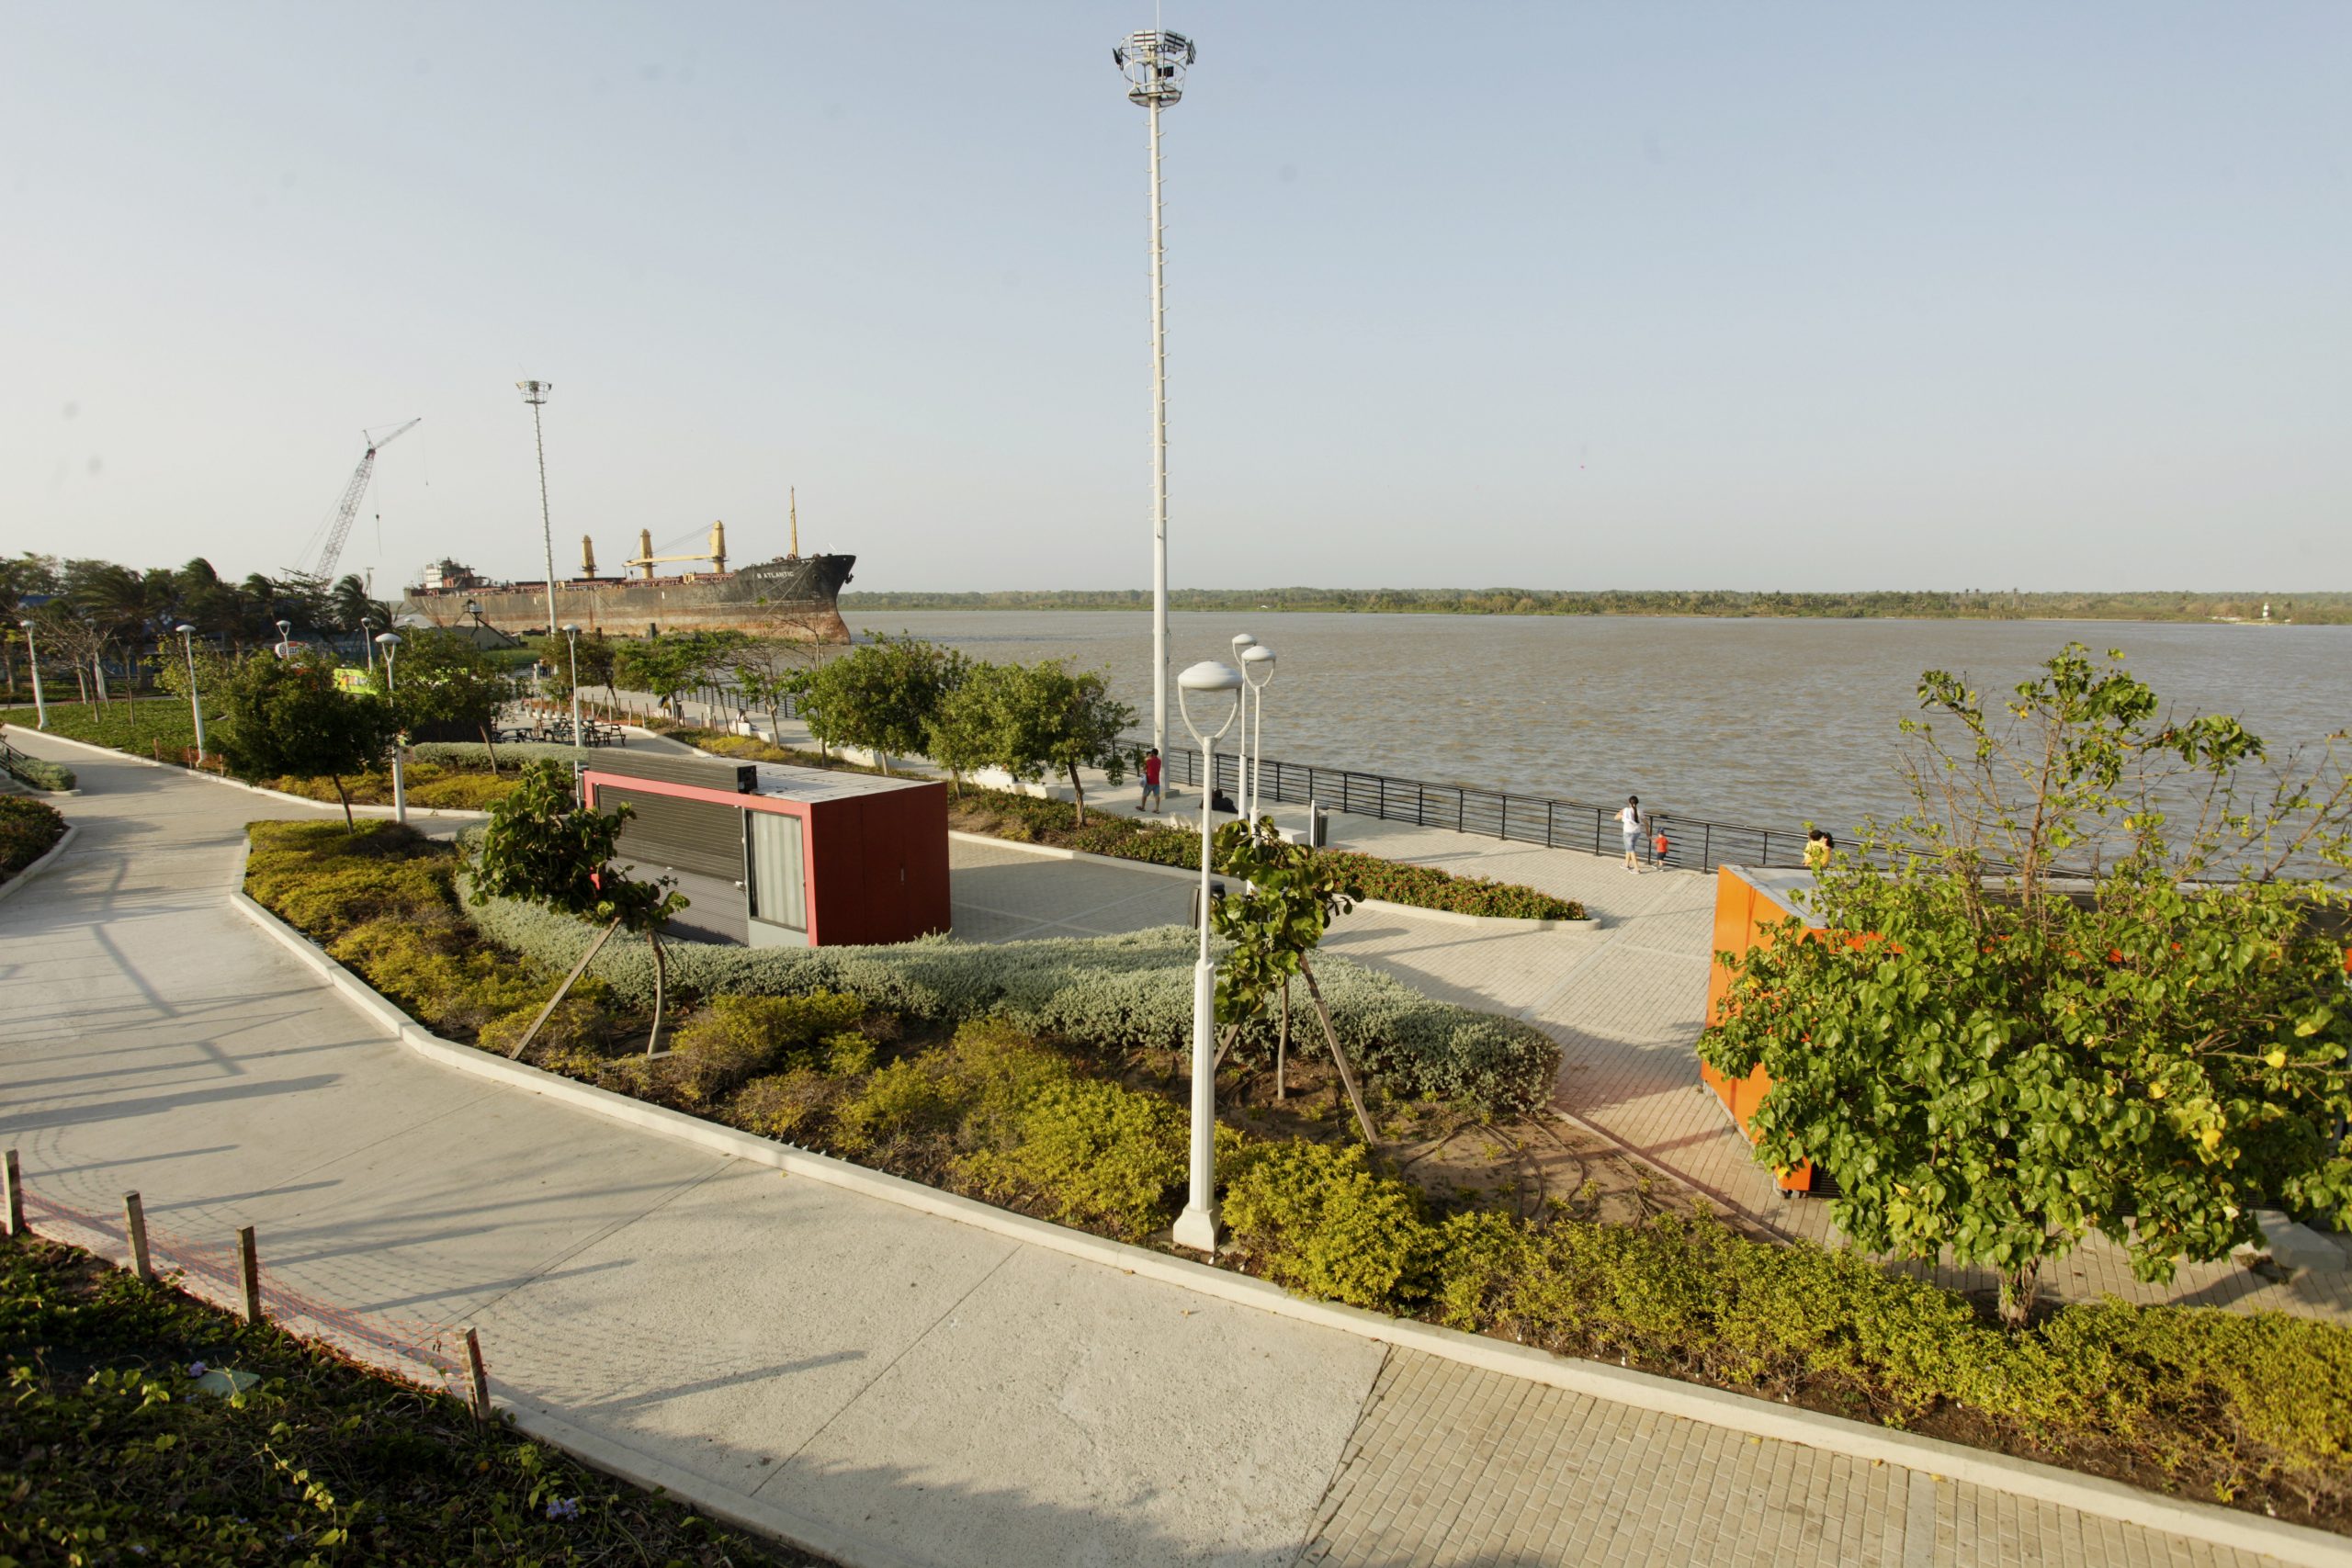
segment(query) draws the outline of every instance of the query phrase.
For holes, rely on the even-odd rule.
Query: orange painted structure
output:
[[[1827,934],[1822,925],[1802,908],[1802,894],[1815,883],[1809,871],[1763,871],[1723,864],[1717,868],[1718,887],[1711,952],[1740,953],[1770,945],[1777,937],[1777,928],[1792,919],[1804,921],[1804,940],[1820,940]],[[1742,1133],[1756,1141],[1748,1124],[1755,1111],[1773,1084],[1760,1063],[1746,1078],[1732,1080],[1701,1062],[1702,1079],[1717,1095]],[[1706,1018],[1712,1023],[1727,997],[1733,976],[1718,963],[1711,965]],[[1815,1180],[1809,1162],[1776,1177],[1782,1191],[1810,1192]]]

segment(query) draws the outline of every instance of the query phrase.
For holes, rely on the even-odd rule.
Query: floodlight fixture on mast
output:
[[[1183,35],[1158,29],[1133,33],[1113,51],[1114,59],[1128,84],[1130,100],[1148,110],[1153,411],[1152,435],[1154,487],[1153,548],[1153,746],[1166,755],[1168,743],[1169,620],[1167,584],[1167,505],[1166,392],[1159,117],[1161,108],[1181,101],[1186,72],[1198,56],[1195,45]]]

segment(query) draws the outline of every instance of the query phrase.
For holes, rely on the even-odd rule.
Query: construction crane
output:
[[[324,539],[311,569],[303,574],[322,586],[329,583],[345,547],[358,506],[370,479],[378,451],[421,423],[421,416],[398,426],[380,439],[369,438],[366,452],[352,474],[325,530]]]

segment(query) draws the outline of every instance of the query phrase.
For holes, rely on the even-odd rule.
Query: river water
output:
[[[1171,666],[1231,656],[1230,636],[1245,629],[1279,653],[1278,673],[1265,701],[1264,753],[1271,758],[1597,803],[1637,794],[1653,811],[1777,829],[1814,822],[1846,832],[1865,815],[1894,816],[1907,805],[1895,772],[1899,719],[1915,711],[1917,675],[1934,667],[1966,674],[1991,703],[2072,638],[2101,653],[2113,647],[2177,710],[2234,713],[2278,752],[2352,726],[2352,626],[2025,622],[1195,613],[1171,615]],[[847,613],[858,633],[910,631],[999,662],[1067,657],[1077,669],[1099,669],[1149,728],[1149,617],[1128,612],[922,612]]]

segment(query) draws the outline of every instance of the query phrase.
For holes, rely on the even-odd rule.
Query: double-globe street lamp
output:
[[[1243,782],[1248,795],[1243,802],[1245,819],[1253,824],[1258,820],[1261,808],[1260,790],[1262,780],[1262,728],[1263,693],[1275,674],[1276,656],[1272,649],[1260,643],[1243,650],[1241,670],[1249,688],[1251,713],[1245,763],[1248,777]]]
[[[35,623],[29,618],[20,621],[19,625],[25,633],[28,646],[28,660],[30,670],[37,711],[37,728],[45,731],[47,728],[45,699],[40,675],[35,635]]]
[[[1217,1224],[1214,1200],[1215,1060],[1215,970],[1209,949],[1213,823],[1210,807],[1211,788],[1202,790],[1202,876],[1198,901],[1199,942],[1194,977],[1191,1113],[1190,1185],[1186,1205],[1174,1224],[1173,1240],[1180,1246],[1213,1255],[1216,1247]],[[1215,778],[1215,742],[1232,728],[1239,713],[1244,677],[1231,666],[1206,660],[1186,669],[1177,677],[1180,714],[1204,756],[1204,778],[1213,785]],[[1210,716],[1223,704],[1223,721],[1205,735],[1190,710],[1193,700],[1200,700]]]
[[[405,825],[406,816],[401,737],[396,733],[392,746],[391,769],[396,822]],[[374,637],[375,644],[382,649],[387,698],[394,694],[394,674],[395,654],[402,641],[396,633],[386,631]]]
[[[200,766],[206,752],[204,721],[198,684],[197,668],[194,660],[192,640],[196,629],[191,624],[182,623],[174,629],[183,641],[189,679],[189,690],[197,758]]]

